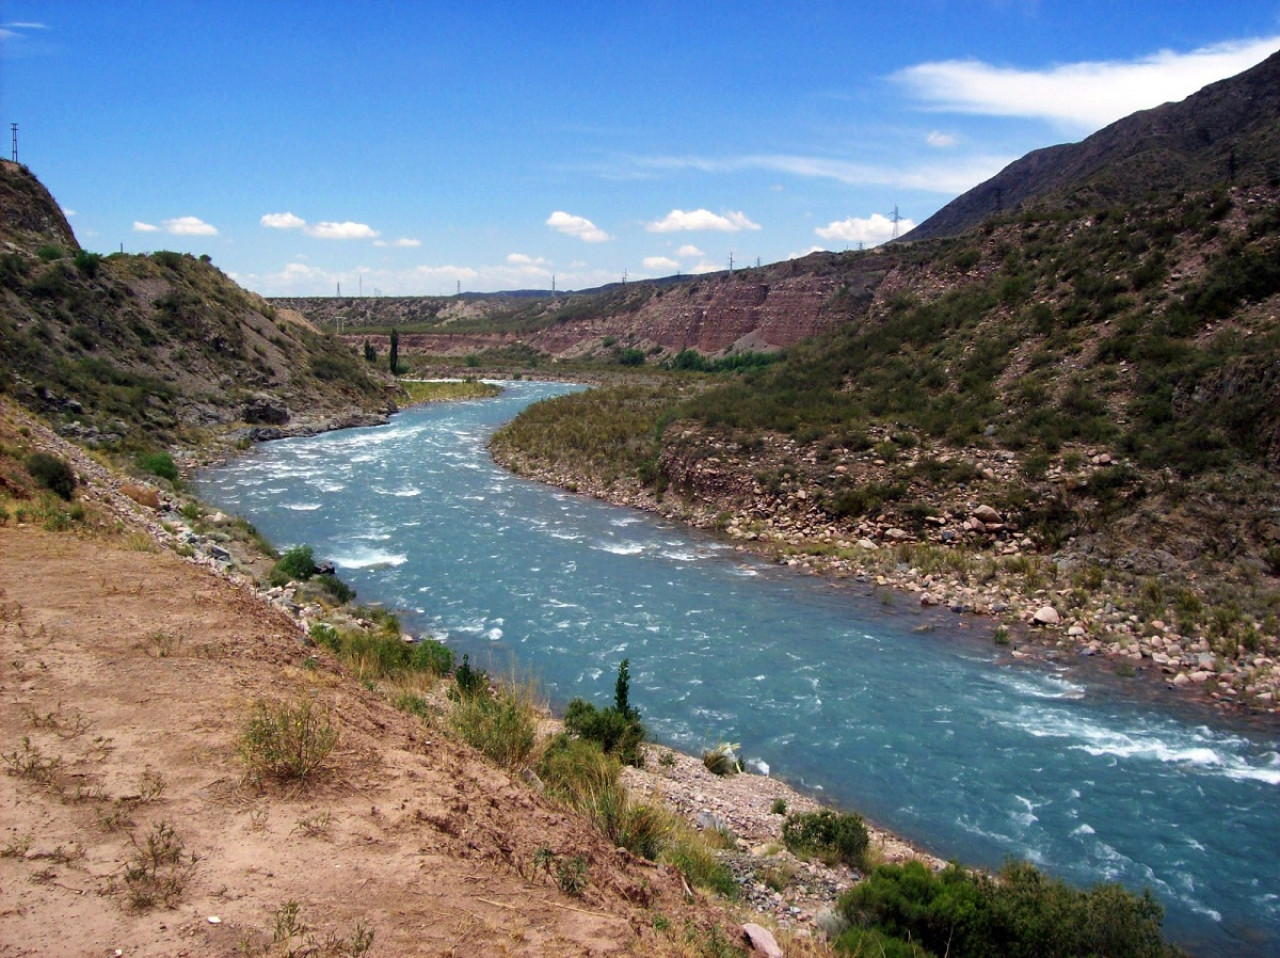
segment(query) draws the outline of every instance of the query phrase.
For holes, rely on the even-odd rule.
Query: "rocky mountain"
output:
[[[102,256],[82,249],[53,197],[27,168],[2,161],[0,179],[0,389],[55,422],[66,435],[94,444],[151,447],[196,440],[207,431],[244,427],[278,431],[303,431],[376,418],[389,407],[388,383],[335,337],[321,333],[299,315],[277,308],[237,285],[204,258],[164,251],[145,256],[117,254]]]
[[[1032,152],[942,208],[902,238],[904,242],[957,235],[998,214],[1033,204],[1065,208],[1139,201],[1150,194],[1232,183],[1244,186],[1280,182],[1280,55],[1279,51],[1259,65],[1235,77],[1209,85],[1181,102],[1171,103],[1125,117],[1078,143],[1058,145]]]

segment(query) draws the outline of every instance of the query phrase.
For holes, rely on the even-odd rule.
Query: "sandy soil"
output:
[[[292,901],[306,930],[287,939],[298,950],[311,937],[316,954],[351,954],[361,927],[373,929],[375,955],[582,955],[671,953],[673,937],[653,930],[727,920],[717,905],[688,900],[673,870],[636,860],[526,785],[366,691],[326,660],[309,670],[297,627],[244,590],[164,551],[137,551],[137,537],[115,540],[11,526],[0,529],[0,750],[5,757],[0,789],[0,955],[215,955],[287,953],[269,942]],[[334,769],[303,790],[248,783],[235,745],[254,701],[311,701],[330,712],[340,732]],[[591,880],[580,897],[566,896],[534,861],[539,848],[587,859]]]

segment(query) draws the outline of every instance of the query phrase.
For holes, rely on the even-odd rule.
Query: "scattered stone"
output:
[[[998,523],[1002,523],[1002,518],[999,512],[989,505],[983,504],[973,510],[972,516],[983,524]]]
[[[939,599],[928,591],[921,593],[919,601],[922,606],[935,606],[939,604]]]

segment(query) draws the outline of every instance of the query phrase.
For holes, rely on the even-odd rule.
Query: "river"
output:
[[[362,598],[401,610],[407,626],[436,635],[499,673],[515,668],[534,673],[557,704],[579,695],[608,703],[620,659],[631,659],[631,699],[656,739],[695,753],[723,741],[738,744],[750,764],[845,806],[939,854],[974,865],[997,866],[1008,856],[1023,857],[1078,885],[1117,880],[1136,892],[1149,886],[1166,908],[1165,931],[1198,956],[1280,954],[1280,744],[1275,731],[1231,722],[1176,704],[1159,703],[1078,669],[1016,663],[949,612],[925,618],[908,598],[872,594],[788,571],[737,552],[726,542],[637,511],[621,509],[514,477],[492,464],[484,445],[489,434],[530,402],[574,389],[566,384],[516,382],[497,399],[428,405],[398,414],[389,425],[267,443],[198,479],[197,491],[205,500],[248,517],[278,546],[305,543],[333,562]]]

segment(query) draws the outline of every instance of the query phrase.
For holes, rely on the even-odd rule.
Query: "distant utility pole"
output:
[[[12,145],[12,162],[18,163],[18,124],[14,122],[11,123]]]
[[[623,286],[625,286],[627,281],[628,271],[624,268],[621,281]]]
[[[755,265],[757,269],[759,269],[761,265],[761,258],[757,255]]]
[[[729,272],[732,274],[734,270],[734,255],[732,250],[729,255]]]
[[[358,277],[358,294],[361,298],[363,297],[362,286],[362,275]]]
[[[456,295],[460,296],[461,292],[460,280],[456,280]]]
[[[556,291],[556,276],[553,272],[552,278],[551,291],[554,294]]]
[[[900,229],[899,228],[900,217],[898,205],[896,203],[893,208],[892,219],[893,228],[892,231],[891,239],[895,239],[899,238]]]
[[[340,281],[336,283],[336,296],[340,298],[341,296],[341,292]]]

